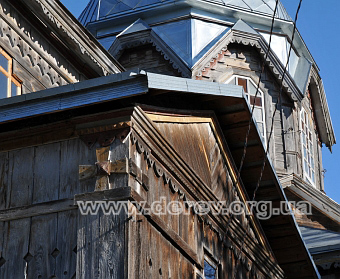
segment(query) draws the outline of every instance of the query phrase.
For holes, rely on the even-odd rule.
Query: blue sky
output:
[[[301,7],[297,27],[320,69],[320,73],[323,80],[335,132],[337,136],[340,131],[340,98],[337,96],[339,88],[336,82],[340,79],[338,75],[338,65],[340,65],[340,56],[337,50],[340,44],[340,33],[338,29],[340,25],[340,18],[335,11],[340,11],[340,1],[336,0],[328,0],[320,2],[320,0],[304,0]],[[327,148],[323,148],[323,166],[326,170],[325,179],[325,190],[328,196],[340,203],[340,186],[337,175],[340,170],[340,137],[339,143],[333,147],[332,155]],[[60,0],[77,18],[86,6],[89,0]],[[282,0],[282,2],[293,19],[299,2],[298,0]]]

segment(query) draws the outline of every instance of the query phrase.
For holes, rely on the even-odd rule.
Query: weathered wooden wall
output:
[[[169,62],[170,61],[165,60],[161,53],[156,50],[156,47],[151,44],[146,45],[124,50],[124,51],[118,60],[124,68],[128,70],[132,70],[136,68],[139,68],[149,72],[162,74],[174,76],[182,76],[173,67]]]
[[[46,278],[75,278],[77,250],[77,209],[73,205],[73,198],[75,194],[93,190],[93,183],[80,184],[77,176],[79,164],[92,163],[96,160],[92,153],[83,142],[78,139],[74,139],[66,141],[20,149],[1,153],[0,167],[1,171],[1,198],[0,231],[1,239],[0,243],[1,257],[4,261],[0,269],[0,278]]]
[[[244,214],[235,216],[228,222],[227,216],[199,215],[194,210],[193,201],[226,201],[227,205],[243,199],[244,191],[241,186],[235,184],[233,165],[228,158],[228,154],[219,141],[211,122],[176,123],[152,122],[140,109],[136,109],[131,120],[132,132],[125,126],[110,134],[113,142],[97,129],[83,129],[90,135],[80,133],[83,140],[78,138],[2,152],[0,163],[1,184],[0,223],[0,278],[77,278],[81,279],[94,278],[194,278],[203,271],[204,260],[208,257],[215,263],[222,278],[251,278],[264,278],[267,274],[273,278],[282,278],[283,273],[270,252],[257,224],[246,218]],[[96,188],[96,181],[104,177],[91,177],[79,180],[78,173],[80,165],[94,165],[95,161],[105,160],[107,155],[112,162],[128,157],[129,165],[125,172],[111,174],[103,188]],[[124,201],[135,211],[129,212],[122,211],[117,215],[108,215],[101,211],[94,215],[81,215],[73,200],[75,196],[77,200]],[[178,202],[187,214],[174,215],[167,213],[163,215],[141,211],[140,205],[149,206],[154,202],[160,202],[165,206],[171,202]],[[109,142],[109,152],[96,157],[96,149]]]

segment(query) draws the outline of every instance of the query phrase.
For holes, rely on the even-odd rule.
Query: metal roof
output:
[[[152,7],[164,5],[182,1],[180,0],[90,0],[90,2],[79,17],[80,22],[84,25],[89,23],[103,19],[122,13],[132,12],[147,9]],[[227,7],[234,9],[238,9],[259,14],[272,15],[275,8],[275,0],[201,0],[201,2],[207,2]],[[280,1],[279,4],[277,14],[277,18],[287,20],[291,20],[291,18]]]
[[[340,233],[331,231],[307,227],[300,227],[300,230],[308,249],[312,255],[315,254],[324,253],[334,251],[340,251]]]

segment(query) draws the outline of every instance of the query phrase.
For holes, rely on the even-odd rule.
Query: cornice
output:
[[[294,174],[291,174],[284,177],[280,180],[284,188],[292,192],[296,195],[305,200],[310,202],[315,208],[336,222],[340,224],[340,205],[330,198],[327,195],[311,186],[311,185],[305,182],[299,177]]]
[[[311,72],[308,83],[312,88],[311,93],[313,100],[314,113],[317,115],[317,122],[319,130],[321,133],[321,139],[331,151],[333,146],[336,142],[336,140],[331,118],[324,88],[322,80],[315,65],[313,66]]]
[[[38,8],[35,12],[40,14],[53,28],[57,35],[63,38],[71,40],[76,47],[72,50],[78,53],[81,57],[89,62],[92,61],[92,66],[98,67],[97,71],[102,75],[106,75],[120,72],[122,69],[118,63],[108,56],[105,50],[80,23],[56,1],[52,0],[27,0],[30,4],[31,9]]]

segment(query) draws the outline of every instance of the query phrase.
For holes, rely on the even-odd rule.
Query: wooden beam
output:
[[[123,187],[119,188],[113,189],[108,190],[92,192],[75,195],[74,200],[75,202],[80,201],[113,201],[126,200],[131,199],[131,195],[132,191],[131,187]]]
[[[54,213],[59,212],[77,209],[77,206],[74,205],[74,199],[62,199],[64,200],[59,200],[31,205],[27,206],[12,208],[0,211],[0,221],[8,221],[26,218],[37,216],[45,215]]]

